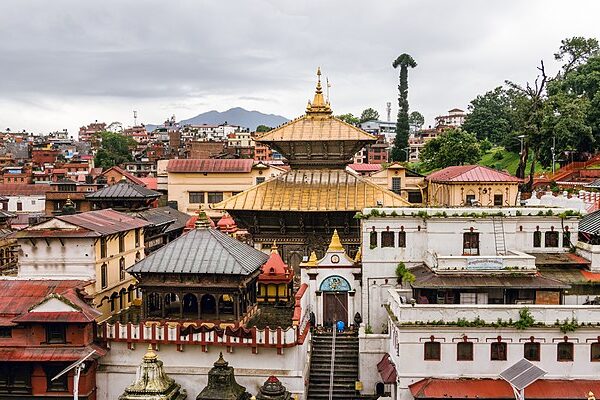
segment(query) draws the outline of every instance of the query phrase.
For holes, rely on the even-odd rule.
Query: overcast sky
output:
[[[334,113],[359,113],[366,107],[374,107],[385,119],[385,103],[392,102],[392,120],[396,114],[398,72],[390,64],[400,53],[410,53],[419,65],[409,73],[411,110],[421,111],[426,117],[426,124],[432,124],[433,117],[455,107],[466,109],[470,100],[508,79],[519,82],[535,79],[537,62],[543,58],[554,71],[553,55],[563,38],[574,36],[600,37],[600,0],[511,0],[493,1],[471,0],[363,0],[309,1],[295,0],[93,1],[1,0],[0,11],[0,129],[46,132],[66,128],[74,134],[80,125],[95,121],[120,121],[126,126],[133,123],[132,109],[143,123],[159,123],[174,113],[179,121],[213,109],[221,111],[237,106],[292,118],[301,115],[314,90],[316,66],[320,66],[332,84],[330,97]]]

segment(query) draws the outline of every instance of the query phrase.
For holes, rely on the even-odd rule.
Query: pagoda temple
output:
[[[329,102],[324,99],[320,78],[321,73],[318,69],[317,74],[318,80],[313,101],[308,103],[306,114],[260,136],[255,142],[267,145],[280,153],[288,160],[291,170],[236,195],[216,205],[215,208],[226,210],[236,221],[239,227],[250,232],[255,247],[265,251],[276,239],[281,256],[286,263],[296,269],[304,258],[314,250],[319,257],[324,255],[334,229],[338,230],[342,243],[349,255],[354,256],[360,244],[360,221],[354,218],[355,213],[367,207],[397,207],[410,205],[406,200],[394,193],[346,171],[346,166],[357,152],[367,145],[375,143],[377,138],[356,127],[333,116]]]

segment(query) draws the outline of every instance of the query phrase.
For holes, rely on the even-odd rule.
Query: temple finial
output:
[[[318,115],[327,116],[331,114],[332,112],[328,102],[326,102],[323,96],[321,81],[321,71],[319,66],[317,72],[317,81],[315,94],[312,103],[309,101],[307,108],[307,114],[313,116]]]
[[[278,248],[276,244],[276,240],[274,240],[272,245],[271,248],[271,253],[279,254],[278,253]]]
[[[338,234],[337,229],[335,229],[329,246],[327,251],[341,251],[345,250],[341,243],[340,238]]]
[[[145,361],[149,361],[156,360],[157,358],[157,356],[155,352],[154,352],[151,344],[149,344],[148,347],[147,351],[143,358]]]

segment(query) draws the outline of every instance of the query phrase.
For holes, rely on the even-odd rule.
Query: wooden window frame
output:
[[[395,233],[392,231],[385,231],[381,232],[381,247],[384,248],[391,248],[395,247]]]
[[[539,342],[527,342],[523,344],[523,358],[524,358],[530,361],[534,361],[539,362],[541,359],[541,343]],[[529,348],[536,349],[537,354],[537,358],[529,358],[527,349]]]
[[[473,361],[474,355],[474,347],[473,342],[467,341],[462,341],[457,343],[456,347],[457,351],[457,361]],[[466,353],[461,355],[461,351],[466,351]]]
[[[508,346],[507,342],[492,342],[490,345],[490,360],[493,361],[506,361],[507,359]],[[501,351],[498,349],[502,349]]]
[[[557,361],[560,362],[570,362],[574,361],[574,343],[572,342],[561,342],[557,343]],[[561,348],[565,348],[570,349],[566,352],[569,353],[566,357],[561,357]]]
[[[424,343],[424,353],[423,357],[424,361],[441,361],[441,342],[437,341],[428,341]]]

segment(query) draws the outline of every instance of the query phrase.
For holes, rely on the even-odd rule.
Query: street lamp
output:
[[[526,135],[520,135],[516,137],[520,140],[520,155],[521,157],[523,153],[524,143],[524,137],[525,139]]]
[[[406,162],[409,162],[409,153],[410,147],[406,147],[401,149],[404,153],[405,151],[406,157]]]

